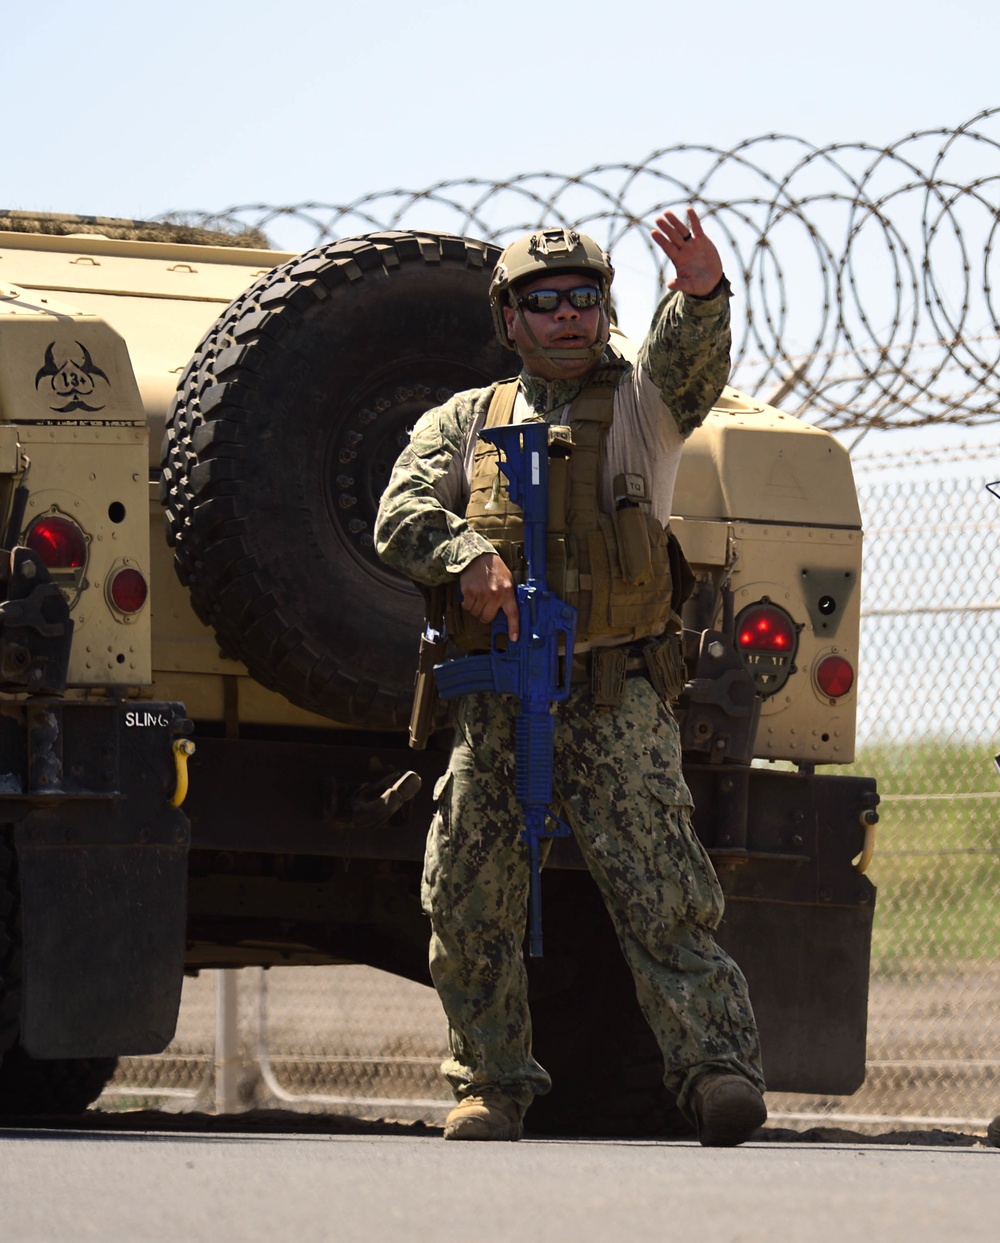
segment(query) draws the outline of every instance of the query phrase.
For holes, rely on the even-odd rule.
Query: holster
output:
[[[426,625],[420,640],[418,661],[414,685],[414,695],[409,725],[409,745],[411,749],[423,750],[434,727],[438,704],[438,692],[433,672],[434,666],[445,659],[447,644],[444,628],[445,589],[441,587],[428,588],[420,586],[425,600]]]

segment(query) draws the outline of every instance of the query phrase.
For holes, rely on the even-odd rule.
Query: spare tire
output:
[[[118,1058],[62,1059],[35,1059],[26,1054],[18,1043],[4,1053],[0,1069],[0,1117],[29,1117],[83,1113],[100,1095],[117,1070]]]
[[[512,357],[495,339],[488,302],[489,279],[500,251],[488,243],[446,234],[385,232],[324,245],[265,274],[228,308],[204,338],[182,379],[168,418],[163,450],[161,494],[177,570],[199,617],[214,629],[224,654],[242,660],[253,677],[303,708],[363,729],[397,729],[408,721],[422,609],[418,591],[378,561],[372,535],[379,498],[415,418],[459,390],[480,386],[513,372]]]

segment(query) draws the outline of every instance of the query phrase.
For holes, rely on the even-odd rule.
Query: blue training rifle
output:
[[[577,610],[550,592],[547,585],[546,545],[548,518],[548,425],[532,422],[485,430],[479,434],[503,452],[499,467],[506,477],[509,499],[522,509],[527,577],[516,589],[520,631],[517,642],[510,642],[506,614],[500,609],[492,623],[491,651],[435,665],[434,670],[439,696],[446,700],[466,693],[485,691],[515,694],[521,707],[515,721],[515,792],[525,820],[520,839],[528,844],[530,857],[529,946],[531,957],[542,957],[540,853],[542,839],[569,835],[570,827],[551,812],[555,723],[550,707],[569,695]],[[560,646],[562,650],[562,671],[560,675]]]

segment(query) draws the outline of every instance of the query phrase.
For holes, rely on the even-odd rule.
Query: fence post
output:
[[[217,1114],[228,1114],[237,1112],[239,1105],[239,1077],[238,978],[238,969],[222,969],[216,971],[216,1012],[215,1069],[215,1110]]]

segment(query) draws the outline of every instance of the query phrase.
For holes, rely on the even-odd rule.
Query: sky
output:
[[[217,212],[247,204],[343,203],[399,187],[415,191],[445,179],[501,180],[530,171],[576,174],[601,163],[640,163],[657,150],[683,143],[727,150],[765,134],[789,135],[817,146],[836,143],[894,144],[913,132],[956,127],[1000,102],[996,70],[1000,8],[993,0],[840,0],[835,5],[786,0],[720,0],[703,6],[621,0],[610,6],[586,0],[564,5],[384,0],[375,9],[328,0],[174,0],[166,8],[122,0],[48,0],[4,14],[0,63],[9,116],[0,164],[0,208],[150,219],[171,211]],[[297,249],[312,242],[277,230],[273,243]],[[625,254],[616,288],[628,294],[629,256]],[[805,305],[794,321],[807,328]]]
[[[564,5],[388,0],[371,7],[316,0],[173,0],[166,8],[126,0],[50,0],[4,13],[0,60],[8,118],[0,167],[0,207],[148,218],[170,210],[214,210],[249,202],[347,201],[372,191],[471,176],[499,179],[534,168],[573,173],[600,162],[639,161],[658,148],[684,142],[730,147],[748,138],[777,131],[821,145],[835,141],[894,142],[913,130],[958,125],[997,101],[996,49],[1000,42],[1000,7],[991,0],[841,0],[833,5],[786,0],[721,0],[702,6],[620,0],[611,6],[584,0]]]
[[[602,163],[641,163],[655,151],[683,143],[727,150],[763,134],[790,135],[809,144],[896,144],[914,132],[953,129],[1000,103],[1000,7],[995,0],[757,0],[719,0],[703,5],[624,0],[553,5],[520,0],[486,5],[472,0],[381,0],[377,7],[316,0],[175,0],[163,7],[122,0],[48,0],[39,6],[7,6],[0,36],[0,63],[7,115],[0,167],[0,208],[151,219],[170,211],[218,211],[244,204],[349,203],[362,196],[399,187],[415,191],[447,179],[503,180],[531,171],[576,174]],[[863,448],[904,451],[979,438],[995,447],[982,463],[983,479],[1000,478],[995,424],[982,429],[935,428],[870,434]],[[977,156],[974,143],[967,177],[1000,175],[995,147]],[[959,307],[963,293],[943,262],[937,268],[943,304]],[[815,304],[808,296],[788,313],[792,324],[807,323]],[[622,256],[616,288],[628,284],[628,256]],[[987,517],[1000,505],[982,492]]]

